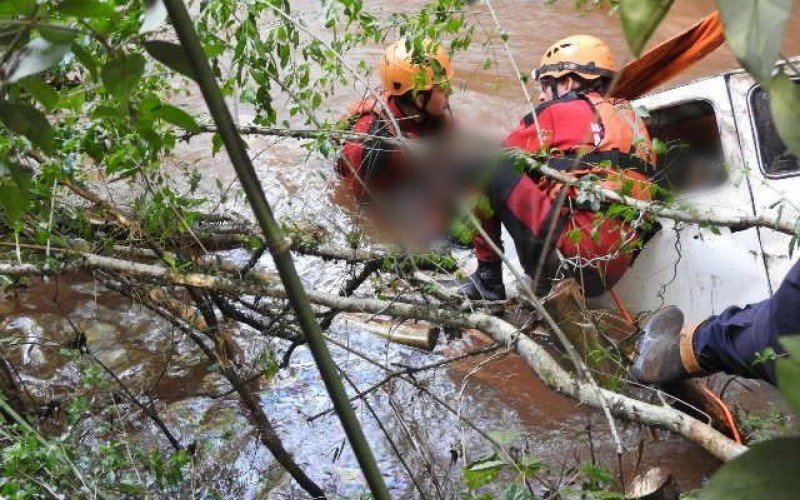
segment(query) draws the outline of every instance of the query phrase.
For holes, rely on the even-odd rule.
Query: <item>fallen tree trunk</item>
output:
[[[478,329],[490,335],[496,341],[513,347],[522,358],[549,388],[594,408],[601,408],[608,403],[613,414],[619,417],[672,431],[699,445],[721,460],[728,461],[745,452],[747,447],[736,443],[711,427],[671,407],[651,404],[604,389],[598,389],[574,377],[562,368],[545,349],[526,336],[520,334],[518,329],[504,320],[482,313],[465,314],[457,311],[410,304],[396,303],[373,299],[355,299],[308,290],[308,297],[315,304],[343,311],[390,315],[401,319],[419,319],[446,326]],[[285,300],[286,292],[270,275],[254,272],[249,275],[250,280],[237,280],[224,276],[214,276],[198,273],[181,273],[159,266],[137,263],[91,254],[83,254],[81,259],[73,264],[87,268],[119,272],[167,284],[189,286],[234,294],[267,295]],[[0,274],[37,274],[37,266],[0,263]]]

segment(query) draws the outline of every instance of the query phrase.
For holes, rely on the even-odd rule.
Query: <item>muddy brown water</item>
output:
[[[198,441],[200,458],[196,473],[229,498],[286,498],[298,492],[255,439],[235,399],[208,397],[228,388],[188,341],[142,308],[102,288],[88,276],[79,274],[36,282],[1,301],[2,337],[22,339],[22,345],[4,346],[4,353],[19,369],[28,388],[37,399],[61,402],[52,412],[64,411],[82,377],[74,364],[62,361],[57,347],[73,335],[67,317],[86,333],[90,349],[134,389],[152,393],[168,424],[184,442]],[[421,382],[499,440],[537,456],[552,466],[552,474],[594,458],[616,473],[617,464],[607,425],[600,415],[546,389],[517,356],[509,354],[498,359],[474,358],[418,377]],[[305,417],[327,408],[329,401],[307,350],[299,349],[290,368],[279,373],[259,391],[262,402],[297,461],[331,493],[348,497],[357,496],[363,489],[358,468],[335,417],[330,416],[307,423]],[[465,451],[469,460],[491,451],[487,444],[421,392],[397,381],[370,399],[388,430],[432,497],[457,498],[464,487],[459,481],[462,462],[452,463],[451,450]],[[527,111],[528,106],[499,44],[483,44],[495,30],[484,5],[470,7],[479,23],[472,49],[456,57],[457,89],[451,103],[458,121],[500,139]],[[331,167],[328,161],[311,156],[295,141],[250,140],[252,155],[268,195],[280,216],[312,220],[327,227],[332,237],[341,240],[351,218],[329,201]],[[603,11],[577,13],[569,0],[555,2],[508,0],[494,3],[520,68],[527,72],[536,64],[542,50],[556,39],[575,33],[590,33],[610,42],[620,64],[630,59],[619,28],[619,19]],[[665,465],[674,472],[681,490],[697,488],[719,465],[715,459],[681,438],[619,422],[625,451],[622,467],[628,479],[635,466]],[[385,363],[425,364],[445,353],[457,352],[473,344],[467,339],[440,346],[433,355],[390,344],[368,334],[356,323],[337,321],[330,333]],[[361,420],[395,498],[415,497],[413,486],[371,416],[359,405]],[[211,159],[209,138],[197,138],[177,151],[174,167],[195,167],[226,184],[233,182],[234,174],[223,155]],[[679,0],[655,36],[656,41],[672,36],[712,10],[714,2]],[[323,271],[314,259],[300,258],[297,265],[307,286],[335,292],[348,275],[345,265],[327,264]],[[120,400],[116,431],[127,433],[144,446],[165,446],[165,442],[145,419]],[[362,388],[381,378],[381,371],[338,348],[334,350],[336,360]],[[736,67],[735,59],[723,48],[669,84]],[[363,88],[349,88],[325,103],[325,113],[336,118],[351,100],[363,94]],[[272,344],[245,330],[237,339],[250,359]],[[310,23],[318,22],[317,3],[304,1],[294,8]],[[800,30],[788,30],[787,54],[800,54]],[[235,197],[214,210],[248,213],[240,197]],[[402,5],[369,2],[370,10],[411,9],[418,1]],[[376,62],[381,48],[372,46],[352,56]],[[100,436],[91,430],[99,415],[82,424],[88,444]],[[89,395],[101,401],[114,401],[110,391],[98,390]],[[239,119],[245,123],[252,114],[243,106],[237,108]],[[247,259],[245,252],[227,252],[226,257],[240,261]],[[481,69],[487,56],[496,62],[488,72]],[[201,109],[196,94],[185,101]],[[434,463],[433,474],[424,463]]]

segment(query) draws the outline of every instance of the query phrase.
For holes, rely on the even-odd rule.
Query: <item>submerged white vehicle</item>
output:
[[[761,215],[793,221],[800,217],[800,159],[789,153],[777,134],[771,115],[767,93],[745,71],[732,71],[645,96],[635,102],[649,113],[648,124],[652,136],[665,141],[679,141],[689,147],[678,152],[679,160],[670,163],[668,154],[662,181],[672,188],[681,204],[722,214]],[[740,227],[701,228],[697,225],[661,219],[662,228],[647,242],[631,268],[614,288],[626,306],[638,313],[671,304],[681,308],[689,322],[700,321],[731,306],[760,301],[768,297],[780,284],[795,258],[790,250],[791,236],[770,229]],[[610,306],[612,302],[608,293],[592,302]]]

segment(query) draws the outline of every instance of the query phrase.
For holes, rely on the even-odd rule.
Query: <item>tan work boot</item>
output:
[[[697,325],[691,325],[684,327],[684,315],[676,306],[670,306],[657,312],[650,317],[644,327],[643,332],[637,344],[636,353],[629,373],[635,381],[646,384],[659,384],[701,375],[703,371],[694,352],[692,341]]]

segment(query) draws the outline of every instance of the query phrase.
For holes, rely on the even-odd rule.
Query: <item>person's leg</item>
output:
[[[515,224],[510,220],[508,203],[510,198],[526,181],[530,183],[530,178],[516,169],[513,161],[509,159],[500,163],[494,167],[484,187],[485,200],[477,206],[476,213],[484,230],[498,249],[503,250],[501,235],[502,225],[506,226],[515,242],[519,252],[519,237]],[[478,262],[478,269],[458,291],[472,299],[488,298],[494,300],[505,298],[505,291],[502,281],[502,261],[488,240],[479,233],[473,239],[474,249]],[[523,254],[518,252],[521,260]]]
[[[478,268],[459,289],[459,293],[472,300],[505,300],[505,289],[502,277],[502,260],[493,247],[503,251],[503,246],[501,238],[502,228],[498,210],[503,202],[503,185],[504,178],[499,172],[505,165],[500,165],[493,173],[483,192],[484,199],[480,201],[474,211],[475,216],[481,222],[481,227],[488,237],[488,239],[478,231],[473,238],[474,252],[478,262]]]
[[[552,284],[552,279],[559,265],[554,249],[564,226],[559,221],[560,213],[554,213],[554,201],[529,175],[521,173],[510,160],[498,166],[486,188],[486,192],[492,213],[484,227],[493,240],[499,245],[501,222],[513,239],[521,265],[528,276],[535,277],[537,269],[542,268],[537,294],[546,294]],[[487,271],[491,274],[500,272],[501,267],[495,252],[481,236],[474,239],[476,255],[479,261],[479,271],[469,279],[479,286],[482,272]],[[555,217],[557,225],[550,247],[541,263],[547,231]],[[462,287],[462,293],[474,291],[478,286],[473,286],[468,289]],[[497,268],[489,268],[492,264]]]
[[[502,250],[501,233],[501,221],[495,214],[476,213],[482,227],[491,240],[491,243],[479,233],[473,238],[474,252],[478,261],[478,268],[459,289],[459,293],[472,300],[504,300],[506,295],[502,277],[502,260],[492,247],[492,243]]]
[[[505,193],[504,201],[498,210],[498,215],[514,242],[520,263],[526,274],[532,278],[538,277],[535,293],[540,296],[546,295],[550,290],[561,263],[555,250],[566,223],[566,206],[559,204],[529,176],[520,174],[513,168],[505,173],[506,185],[511,186]],[[552,223],[553,234],[546,250],[544,245]]]
[[[800,334],[800,261],[793,266],[774,295],[765,301],[743,307],[730,307],[718,315],[712,316],[697,326],[684,327],[682,315],[678,318],[671,307],[655,314],[645,327],[631,371],[633,377],[644,383],[660,383],[690,376],[722,371],[730,374],[763,379],[775,384],[774,361],[756,362],[759,354],[770,348],[778,354],[784,353],[779,341],[780,336]]]
[[[754,378],[759,378],[775,383],[774,361],[755,362],[760,354],[771,348],[777,354],[785,353],[780,344],[779,336],[800,334],[800,260],[791,269],[778,289],[772,297],[759,303],[748,305],[742,308],[736,307],[729,308],[719,315],[711,317],[699,325],[693,333],[692,344],[696,358],[704,371],[713,372],[719,371]]]

